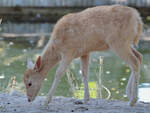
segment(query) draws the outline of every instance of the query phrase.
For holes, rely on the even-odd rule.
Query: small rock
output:
[[[89,109],[85,107],[79,107],[74,110],[79,111],[87,111]]]
[[[81,101],[76,101],[73,103],[78,105],[79,104],[83,104],[83,102]]]

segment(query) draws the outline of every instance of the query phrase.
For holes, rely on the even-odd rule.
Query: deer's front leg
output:
[[[64,74],[64,73],[72,60],[72,57],[70,57],[64,56],[60,62],[59,67],[57,69],[54,81],[53,82],[52,86],[47,96],[47,98],[45,102],[45,105],[47,105],[51,102],[52,96],[54,92],[54,91],[56,88],[59,82]]]
[[[89,54],[87,55],[85,55],[81,57],[81,62],[82,74],[84,82],[84,99],[85,103],[88,103],[90,95],[89,93],[88,82],[88,74],[89,60]]]

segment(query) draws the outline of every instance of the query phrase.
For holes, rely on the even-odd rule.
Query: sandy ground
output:
[[[44,106],[43,104],[45,97],[43,96],[38,96],[34,102],[32,103],[28,103],[27,100],[26,96],[21,94],[17,92],[17,93],[8,94],[4,93],[0,93],[0,113],[73,113],[71,112],[80,113],[150,113],[150,103],[142,103],[142,102],[137,104],[133,107],[128,106],[128,103],[126,102],[114,100],[109,100],[95,99],[91,99],[89,103],[87,104],[83,104],[82,101],[73,98],[59,97],[54,97],[52,103],[51,102],[48,106]]]

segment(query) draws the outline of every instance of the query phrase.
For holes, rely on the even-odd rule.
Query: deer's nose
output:
[[[28,98],[28,102],[31,102],[31,99]]]

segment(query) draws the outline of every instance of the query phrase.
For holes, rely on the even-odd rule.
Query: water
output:
[[[90,93],[92,98],[97,98],[99,97],[111,99],[128,100],[125,94],[125,88],[130,74],[130,70],[129,68],[122,59],[118,57],[113,53],[109,51],[107,52],[98,52],[92,53],[91,58],[90,70],[89,75],[89,83]],[[39,43],[43,41],[44,39],[46,43],[48,39],[49,38],[45,38],[41,37],[39,41],[33,40],[26,40],[25,38],[19,37],[17,40],[15,39],[4,40],[3,38],[0,38],[0,91],[5,92],[10,92],[15,89],[21,91],[19,92],[25,93],[25,89],[23,81],[23,74],[26,68],[27,57],[28,58],[29,57],[34,61],[35,61],[42,51],[44,47],[45,43]],[[84,91],[84,87],[80,68],[80,61],[79,59],[75,59],[70,66],[68,71],[68,74],[63,77],[57,89],[56,90],[54,95],[58,96],[64,96],[71,97],[73,96],[79,98],[83,98]],[[141,101],[150,102],[150,75],[149,77],[150,69],[150,50],[142,51],[139,47],[139,51],[143,54],[144,58],[143,63],[141,70],[141,75],[139,89],[139,101]],[[50,71],[48,76],[44,81],[43,87],[41,89],[39,95],[46,95],[50,88],[54,78],[55,71],[57,66]],[[103,59],[103,63],[99,66],[99,58],[101,55]],[[99,89],[99,77],[101,77],[100,85],[101,84],[102,85],[101,89]],[[99,75],[99,69],[101,69],[101,75]],[[101,90],[103,92],[98,92]]]

